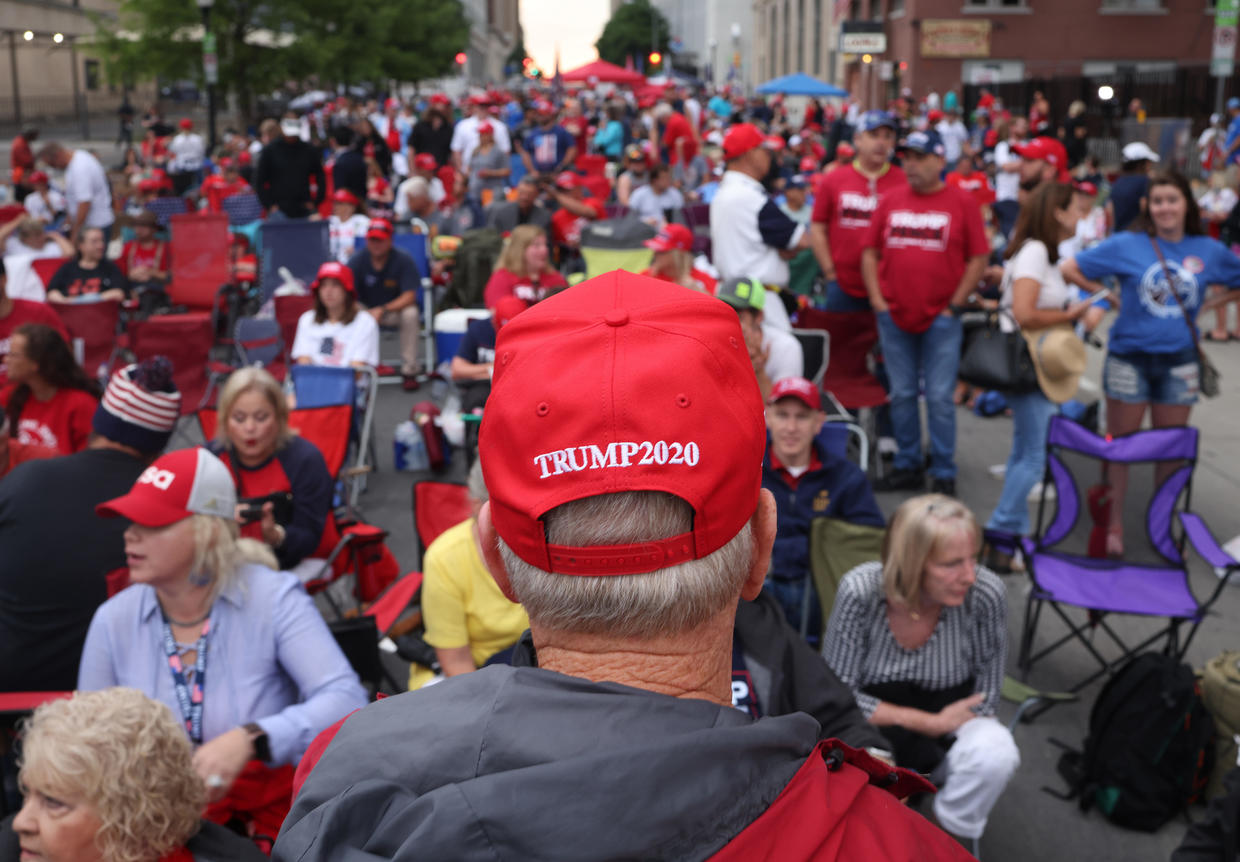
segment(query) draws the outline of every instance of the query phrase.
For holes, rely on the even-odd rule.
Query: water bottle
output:
[[[428,470],[430,466],[424,440],[419,428],[410,420],[406,420],[396,427],[394,435],[394,460],[396,470],[413,472]]]

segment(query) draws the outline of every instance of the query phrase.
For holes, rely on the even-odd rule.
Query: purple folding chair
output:
[[[1033,584],[1026,605],[1017,664],[1023,681],[1028,679],[1034,665],[1071,641],[1079,641],[1100,667],[1068,689],[1075,693],[1161,640],[1163,652],[1180,660],[1216,598],[1240,563],[1221,550],[1201,518],[1189,511],[1192,476],[1198,453],[1199,431],[1192,427],[1151,429],[1117,437],[1100,437],[1064,417],[1053,417],[1048,432],[1046,472],[1034,536],[1007,540],[1020,543]],[[1184,549],[1186,539],[1206,562],[1223,572],[1207,601],[1198,601],[1190,587]],[[1098,555],[1096,540],[1091,550],[1090,534],[1110,524],[1110,506],[1121,506],[1125,547],[1123,560]],[[1114,613],[1160,620],[1158,630],[1131,647],[1106,619]],[[1069,631],[1035,652],[1036,637],[1044,608],[1050,608]],[[1109,495],[1108,474],[1117,469],[1127,470],[1127,492],[1121,500]],[[1120,650],[1120,656],[1108,659],[1093,636],[1102,630]],[[1047,492],[1052,486],[1058,501],[1048,507]],[[1186,637],[1180,638],[1183,625],[1190,624]],[[1004,538],[988,531],[988,540]],[[1031,710],[1027,721],[1042,710]]]

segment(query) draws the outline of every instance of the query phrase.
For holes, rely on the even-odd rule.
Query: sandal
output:
[[[1202,340],[1212,342],[1225,342],[1236,339],[1238,337],[1226,332],[1221,335],[1218,334],[1213,331],[1208,331],[1202,335]]]

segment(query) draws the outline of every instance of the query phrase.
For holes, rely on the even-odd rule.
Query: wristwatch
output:
[[[265,763],[270,762],[271,755],[268,735],[257,722],[251,722],[242,726],[249,735],[256,759]]]
[[[969,307],[965,305],[951,304],[948,307],[953,316],[959,317],[964,313],[969,310]]]

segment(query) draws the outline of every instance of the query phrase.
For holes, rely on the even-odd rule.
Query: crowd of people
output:
[[[954,92],[873,110],[671,85],[639,92],[607,87],[571,94],[490,90],[459,99],[326,100],[206,145],[189,118],[169,126],[154,106],[143,120],[144,137],[110,173],[92,153],[22,133],[11,178],[24,212],[0,228],[0,692],[78,692],[40,707],[22,728],[22,810],[0,826],[0,855],[13,846],[51,860],[243,859],[262,851],[281,859],[460,857],[500,848],[506,857],[619,856],[803,858],[826,841],[859,858],[966,858],[1022,758],[997,714],[1007,655],[1005,580],[1022,562],[982,542],[981,520],[956,498],[956,416],[971,396],[958,378],[968,316],[984,311],[1027,339],[1038,387],[1005,395],[1014,435],[1000,499],[986,528],[1029,535],[1028,494],[1043,475],[1049,419],[1076,396],[1087,343],[1110,311],[1103,384],[1108,433],[1187,424],[1200,390],[1194,317],[1216,307],[1213,341],[1232,338],[1226,315],[1240,281],[1227,163],[1240,160],[1240,99],[1228,103],[1236,132],[1201,138],[1220,153],[1208,190],[1196,189],[1142,141],[1127,143],[1115,178],[1101,173],[1077,102],[1056,130],[1041,94],[1021,113],[985,93],[967,116]],[[466,411],[483,415],[468,481],[469,516],[426,548],[421,603],[428,660],[409,677],[410,695],[372,703],[304,585],[320,576],[339,537],[334,478],[316,444],[292,431],[286,386],[262,367],[234,371],[218,392],[216,435],[202,447],[169,448],[182,397],[162,356],[91,375],[80,365],[58,307],[116,300],[137,316],[157,313],[174,272],[154,201],[171,196],[192,212],[223,212],[244,196],[263,220],[325,219],[331,237],[287,352],[291,363],[377,368],[383,328],[397,331],[403,389],[425,382],[418,292],[425,276],[484,307],[444,365]],[[875,418],[882,469],[872,480],[829,435],[829,400],[795,330],[816,319],[871,333],[868,359],[887,395]],[[581,248],[596,221],[633,234],[645,270],[591,273]],[[237,279],[254,278],[246,231],[234,231]],[[1122,509],[1106,527],[1105,555],[1124,556]],[[479,282],[469,255],[492,239]],[[875,492],[905,495],[888,519]],[[429,272],[400,243],[424,241]],[[1128,476],[1113,464],[1107,482],[1122,497]],[[66,257],[44,283],[34,261]]]

